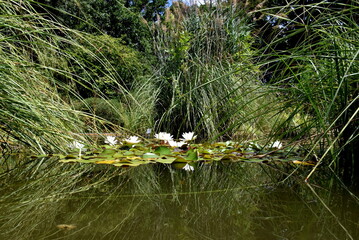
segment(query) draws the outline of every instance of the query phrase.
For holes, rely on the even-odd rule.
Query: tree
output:
[[[142,14],[143,18],[147,20],[148,21],[156,21],[158,17],[159,16],[163,16],[166,8],[167,0],[125,0],[125,6],[129,8],[134,12],[137,12]]]
[[[97,33],[101,32],[116,38],[121,38],[125,43],[130,45],[143,52],[151,52],[151,45],[150,41],[151,37],[148,26],[139,12],[133,11],[134,9],[127,8],[123,2],[114,0],[40,0],[38,4],[34,4],[38,11],[49,12],[53,18],[70,28],[91,33]]]

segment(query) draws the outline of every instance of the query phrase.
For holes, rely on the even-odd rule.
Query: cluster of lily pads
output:
[[[193,141],[198,137],[192,132],[183,133],[181,138],[175,141],[170,133],[161,132],[154,135],[154,139],[141,139],[136,136],[131,136],[127,138],[118,139],[114,136],[107,136],[104,140],[104,144],[90,149],[86,149],[84,144],[76,141],[72,142],[69,146],[72,150],[66,155],[62,155],[58,154],[61,162],[66,163],[70,162],[100,164],[108,164],[120,167],[133,167],[145,164],[161,163],[164,164],[171,164],[175,167],[189,171],[193,171],[195,166],[199,163],[209,163],[214,161],[231,162],[260,162],[265,163],[271,161],[291,161],[294,163],[299,163],[301,158],[295,152],[284,150],[281,141],[274,141],[269,147],[263,148],[258,143],[246,142],[242,144],[230,141],[224,142],[197,144]]]
[[[107,145],[101,145],[99,149],[95,149],[92,151],[87,151],[84,144],[75,140],[67,146],[77,152],[72,152],[67,155],[58,155],[61,162],[80,162],[85,163],[108,164],[112,164],[116,166],[137,166],[143,164],[154,162],[169,163],[173,163],[174,158],[162,156],[160,161],[160,155],[169,155],[172,151],[167,147],[176,148],[183,147],[183,149],[187,149],[191,142],[198,137],[192,132],[183,133],[179,141],[174,140],[171,134],[165,132],[161,132],[154,135],[155,139],[159,142],[157,147],[155,146],[146,149],[144,145],[150,145],[152,144],[141,143],[141,139],[136,136],[131,136],[118,141],[115,136],[106,136],[104,143]],[[189,171],[193,171],[194,169],[191,165],[185,164],[182,169]],[[140,160],[140,155],[142,155],[142,160]],[[186,163],[186,161],[181,161],[182,163]],[[143,154],[143,150],[147,150]]]

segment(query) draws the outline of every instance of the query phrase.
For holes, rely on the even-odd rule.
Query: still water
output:
[[[168,165],[147,165],[129,169],[115,169],[110,166],[90,167],[78,164],[66,165],[55,162],[47,165],[34,165],[19,173],[8,174],[2,178],[0,205],[0,239],[166,239],[266,239],[270,240],[299,239],[359,239],[359,207],[355,195],[351,195],[333,178],[319,172],[309,185],[303,182],[304,177],[311,169],[307,166],[301,166],[289,179],[287,174],[295,170],[296,166],[276,164],[232,163],[223,163],[198,165],[194,171],[187,171]]]

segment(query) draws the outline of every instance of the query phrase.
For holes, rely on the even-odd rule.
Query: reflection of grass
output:
[[[357,228],[357,224],[351,221],[358,218],[357,204],[357,200],[350,197],[346,189],[339,183],[334,180],[331,176],[323,174],[312,179],[315,183],[311,185],[296,180],[292,178],[287,181],[278,187],[273,189],[263,196],[258,206],[259,210],[256,217],[259,223],[256,230],[258,233],[259,238],[273,239],[355,239],[359,234]],[[303,172],[302,176],[307,175]]]
[[[94,237],[100,239],[258,239],[258,236],[267,236],[267,239],[276,239],[277,234],[288,237],[303,236],[313,228],[317,229],[323,220],[327,225],[322,230],[311,234],[321,234],[326,237],[333,235],[340,236],[341,230],[335,226],[332,216],[316,201],[316,197],[292,177],[279,187],[274,179],[282,180],[283,176],[279,170],[273,171],[265,165],[242,163],[230,163],[206,164],[198,166],[194,172],[173,169],[170,165],[146,165],[135,168],[122,169],[101,165],[58,165],[50,161],[46,171],[38,169],[39,164],[33,163],[19,173],[2,177],[2,185],[0,201],[0,238],[15,239],[56,239],[62,237],[69,239],[86,239]],[[57,224],[73,224],[77,227],[67,231],[56,228]],[[329,197],[328,191],[321,191],[319,195]],[[30,180],[24,183],[27,176]],[[331,197],[324,200],[330,201]],[[325,182],[327,179],[319,180]],[[283,233],[284,228],[287,232]]]
[[[243,222],[238,216],[238,211],[249,216],[255,209],[253,199],[246,194],[241,194],[249,181],[244,179],[249,177],[251,172],[257,171],[253,164],[245,167],[239,167],[237,171],[229,170],[235,168],[231,167],[205,165],[192,174],[181,170],[168,169],[165,165],[149,165],[127,170],[119,170],[109,166],[96,170],[98,166],[92,167],[59,166],[55,165],[46,172],[36,172],[36,163],[31,168],[23,170],[24,175],[18,175],[19,180],[26,175],[33,175],[32,180],[21,186],[11,186],[15,191],[2,195],[1,200],[2,215],[0,219],[2,237],[16,236],[20,239],[30,236],[36,237],[50,235],[58,237],[62,234],[74,234],[74,238],[80,236],[85,237],[91,235],[102,237],[107,233],[110,239],[121,232],[125,234],[135,234],[140,239],[148,233],[155,234],[154,228],[159,237],[172,237],[174,232],[196,236],[198,231],[202,228],[207,231],[211,231],[214,227],[215,219],[221,216],[232,224],[225,225],[221,231],[217,228],[217,234],[223,234],[230,229],[233,224],[244,226],[249,224]],[[75,224],[77,228],[63,233],[55,227],[59,224]],[[10,182],[16,182],[13,176]],[[236,181],[228,181],[233,177]],[[229,187],[237,189],[228,190]],[[249,221],[247,216],[244,221]],[[5,191],[10,189],[1,189]]]

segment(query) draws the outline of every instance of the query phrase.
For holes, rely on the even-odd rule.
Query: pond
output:
[[[198,165],[193,172],[177,169],[168,164],[155,164],[123,169],[110,166],[93,166],[78,164],[62,164],[47,159],[48,163],[39,165],[36,161],[2,175],[2,182],[0,204],[0,239],[279,239],[359,239],[359,213],[358,202],[355,196],[349,194],[335,179],[324,173],[318,174],[312,179],[310,185],[303,182],[305,175],[311,170],[311,166],[295,166],[285,163],[266,164],[262,163],[215,163]],[[287,175],[295,169],[295,174]]]

